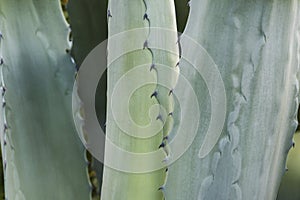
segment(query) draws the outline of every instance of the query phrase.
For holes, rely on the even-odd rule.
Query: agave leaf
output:
[[[170,88],[165,88],[158,85],[158,82],[167,78],[172,84],[176,78],[176,74],[166,74],[161,71],[159,64],[167,65],[171,70],[175,66],[179,56],[161,50],[151,49],[152,45],[160,40],[162,45],[173,50],[175,52],[179,50],[176,44],[177,38],[174,3],[171,1],[125,0],[110,0],[108,8],[108,25],[109,29],[108,46],[108,102],[106,130],[107,142],[106,140],[105,160],[106,164],[110,161],[121,164],[118,169],[105,165],[101,199],[122,199],[127,200],[141,199],[146,200],[163,199],[163,187],[167,177],[165,168],[158,168],[154,170],[136,171],[132,170],[141,166],[150,167],[156,162],[161,162],[166,156],[164,150],[158,148],[162,143],[164,136],[168,134],[172,125],[172,120],[165,115],[161,115],[161,108],[155,105],[159,103],[170,113],[173,103],[172,97],[168,95]],[[116,154],[113,150],[108,148],[109,140],[125,151],[136,153],[145,153],[159,151],[161,160],[156,160],[156,158],[137,160],[131,158],[127,159],[122,156],[122,153]],[[153,132],[152,137],[144,138],[138,138],[147,131],[141,131],[141,129],[133,125],[129,131],[118,124],[118,120],[125,121],[125,125],[131,124],[133,121],[139,125],[144,127],[149,125],[148,133]],[[158,27],[168,29],[173,31],[168,38],[161,38],[151,31],[151,27]],[[120,87],[126,90],[132,86],[137,86],[131,95],[126,91],[116,89]],[[126,115],[127,113],[117,109],[122,107],[130,109],[130,116]],[[135,70],[139,71],[131,79],[129,74]],[[165,126],[160,131],[161,124],[160,120],[165,121]],[[125,80],[124,87],[117,82],[121,80]],[[117,37],[123,34],[127,37]],[[114,101],[116,106],[110,106]],[[143,85],[143,81],[150,83]],[[148,113],[151,107],[153,112]],[[117,117],[112,113],[116,111]],[[171,43],[173,45],[166,46]],[[124,74],[127,74],[124,79]]]
[[[71,108],[71,93],[74,81],[75,67],[66,51],[70,46],[67,40],[68,28],[61,11],[59,1],[35,1],[27,0],[17,1],[0,0],[0,29],[3,35],[1,39],[1,53],[4,62],[1,66],[3,100],[6,104],[1,107],[1,130],[3,130],[1,139],[5,176],[5,190],[7,199],[51,200],[56,199],[72,200],[77,199],[90,199],[90,192],[87,174],[86,162],[84,158],[84,149],[77,135],[73,122]]]
[[[287,1],[247,1],[243,0],[235,1],[228,0],[222,1],[192,0],[188,22],[181,41],[182,51],[182,59],[180,65],[181,74],[188,78],[197,94],[201,113],[200,126],[194,141],[186,153],[170,167],[166,190],[166,199],[178,200],[187,199],[246,199],[275,199],[282,175],[285,171],[285,164],[287,153],[292,144],[292,137],[297,125],[296,117],[298,104],[298,81],[297,76],[299,65],[299,1],[295,0]],[[201,66],[212,71],[216,66],[219,71],[225,86],[227,98],[216,100],[220,103],[225,100],[226,115],[224,126],[219,140],[216,140],[219,131],[214,131],[206,135],[209,123],[215,122],[223,124],[222,120],[212,118],[212,100],[219,97],[221,93],[215,93],[219,88],[216,82],[216,76],[210,76],[206,74],[199,75],[187,61],[194,63],[197,67]],[[181,109],[187,109],[193,105],[181,104]],[[188,98],[191,94],[186,92],[181,92]],[[210,91],[206,88],[210,85],[212,86]],[[202,48],[197,46],[197,42]],[[206,144],[204,141],[207,136]]]

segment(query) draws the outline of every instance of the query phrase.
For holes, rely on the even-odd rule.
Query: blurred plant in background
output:
[[[287,171],[283,177],[279,191],[278,195],[277,200],[299,200],[300,198],[300,133],[296,132],[294,136],[295,144],[295,148],[291,149],[288,155],[287,164],[288,171],[287,169]]]

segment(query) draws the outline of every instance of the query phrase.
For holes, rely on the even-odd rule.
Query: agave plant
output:
[[[188,23],[180,40],[181,53],[178,57],[180,73],[189,80],[198,98],[200,112],[203,113],[200,118],[200,126],[193,142],[185,154],[168,167],[168,171],[160,170],[141,174],[127,173],[105,167],[102,192],[103,199],[214,199],[275,199],[282,175],[285,171],[286,155],[293,143],[292,137],[297,125],[296,112],[298,105],[298,81],[297,76],[299,65],[299,1],[284,2],[274,1],[263,2],[229,1],[216,2],[203,0],[189,2],[190,8]],[[175,30],[173,1],[137,1],[123,2],[111,0],[108,8],[111,15],[109,19],[109,39],[118,33],[136,28],[144,28],[148,26],[164,28]],[[175,123],[170,125],[167,117],[163,119],[167,128],[158,139],[154,137],[148,142],[153,146],[146,151],[153,151],[164,136],[169,134],[170,127],[174,133],[189,116],[179,117],[180,113],[190,110],[192,105],[186,102],[178,102],[179,106],[168,106],[167,94],[154,87],[144,91],[138,90],[140,99],[129,102],[133,119],[147,119],[147,112],[140,113],[140,106],[149,101],[149,92],[154,90],[156,99],[167,111],[172,113]],[[149,64],[147,50],[152,50],[152,64],[166,64],[172,67],[177,58],[168,63],[163,62],[168,59],[168,53],[154,50],[150,45],[144,50],[141,45],[140,52],[128,53],[124,57],[108,66],[108,102],[113,101],[112,91],[123,73],[124,74],[140,59]],[[129,151],[144,152],[139,145],[148,147],[134,138],[123,136],[125,131],[115,127],[118,119],[112,120],[111,113],[116,108],[108,107],[107,136],[116,144]],[[224,83],[226,94],[224,126],[219,134],[216,127],[223,124],[222,120],[217,120],[212,131],[208,130],[210,121],[216,120],[208,116],[218,116],[214,111],[211,101],[222,96],[213,67],[217,68]],[[179,81],[175,88],[180,95],[192,98],[193,94],[187,91],[183,91]],[[195,66],[210,67],[207,74],[197,74]],[[114,56],[116,49],[114,44],[108,44],[108,59]],[[125,54],[129,44],[124,41],[119,42],[127,45],[122,46]],[[182,143],[189,143],[190,138],[186,137]],[[157,77],[164,76],[157,69]],[[139,75],[145,79],[150,73]],[[145,38],[146,43],[156,43]],[[169,154],[177,150],[171,147]],[[149,164],[157,160],[148,160]],[[106,156],[111,156],[109,149]],[[152,39],[151,30],[148,37]],[[163,46],[167,50],[171,47]],[[137,164],[132,160],[132,165]],[[221,109],[219,115],[223,114]]]
[[[185,1],[157,0],[111,0],[107,2],[99,0],[63,2],[67,8],[69,25],[64,18],[59,1],[35,0],[24,0],[18,1],[0,0],[0,57],[2,105],[0,111],[1,148],[6,199],[25,199],[36,200],[59,199],[68,200],[97,199],[101,188],[101,200],[168,199],[174,200],[195,199],[200,200],[223,199],[276,199],[281,179],[286,169],[286,159],[288,151],[293,145],[292,137],[297,125],[298,87],[300,20],[300,0],[281,1],[277,0],[264,1],[228,0],[219,1],[193,0],[186,6]],[[106,38],[106,20],[108,24],[107,69],[107,88],[99,86],[96,97],[96,108],[101,126],[106,125],[106,143],[104,169],[101,163],[94,158],[90,159],[76,132],[72,114],[72,93],[76,71],[90,51]],[[178,34],[177,29],[182,30],[184,23],[177,21],[190,6],[190,10],[183,34]],[[72,30],[72,43],[68,41]]]

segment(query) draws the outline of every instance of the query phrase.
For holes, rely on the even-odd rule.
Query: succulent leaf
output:
[[[5,193],[7,199],[53,200],[54,199],[74,200],[90,199],[90,190],[87,175],[87,166],[84,156],[84,149],[77,135],[72,117],[71,104],[71,96],[74,80],[75,66],[66,50],[70,48],[67,38],[69,30],[61,11],[59,0],[51,1],[47,0],[37,1],[26,0],[18,1],[0,0],[0,29],[3,36],[0,40],[2,62],[1,67],[1,87],[4,104],[1,108],[1,144],[4,163]]]

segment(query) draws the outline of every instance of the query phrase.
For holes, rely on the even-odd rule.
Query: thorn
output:
[[[179,52],[179,58],[181,61],[182,55],[182,48],[180,40],[180,36],[179,37],[179,38],[178,42],[179,40],[178,45],[178,52],[179,50],[178,54]]]
[[[286,173],[288,170],[287,166],[285,169]]]
[[[3,39],[3,35],[1,31],[0,34],[0,39]]]
[[[171,112],[167,115],[169,116],[173,116],[173,112]]]
[[[155,91],[151,94],[150,98],[155,97],[157,97],[158,93],[159,92]]]
[[[149,19],[147,13],[145,13],[143,17],[143,20],[148,20],[149,22]]]
[[[7,143],[5,139],[4,139],[3,143],[5,147],[7,144]]]
[[[2,57],[0,60],[0,64],[1,66],[4,62]]]
[[[160,120],[163,121],[161,114],[159,114],[156,119],[156,120]]]
[[[158,188],[159,191],[163,191],[165,189],[164,186],[162,186]]]
[[[69,42],[73,42],[73,39],[71,31],[70,30],[68,37]],[[71,27],[68,28],[71,30]]]
[[[179,61],[178,61],[175,66],[176,67],[180,66],[179,65]]]
[[[6,132],[8,128],[7,124],[4,124],[4,132]]]
[[[165,172],[168,172],[168,168],[166,168]]]
[[[163,141],[159,146],[159,148],[164,148],[165,147],[165,143]]]
[[[238,184],[238,180],[235,180],[232,184],[232,185],[237,184]]]
[[[2,96],[5,94],[6,90],[7,89],[3,86],[1,86],[2,94]]]
[[[5,107],[6,106],[6,102],[4,101],[3,100],[2,107]]]
[[[146,40],[143,45],[143,49],[148,48],[148,41]]]
[[[265,44],[267,40],[267,37],[264,31],[262,31],[264,39]]]
[[[293,142],[292,145],[293,148],[295,148],[295,142]]]
[[[112,17],[110,10],[108,8],[107,13],[107,17],[109,17],[107,18]]]
[[[5,146],[7,144],[9,144],[9,147],[12,149],[10,150],[15,150],[14,146],[10,143],[7,143],[6,139],[4,139]],[[9,134],[7,137],[9,142],[10,138],[9,140]]]
[[[240,93],[245,102],[248,102],[247,98],[241,89],[240,88]]]
[[[170,137],[167,136],[163,137],[163,140],[168,140],[169,138]]]
[[[170,90],[168,95],[171,96],[169,95],[173,94],[173,89]]]
[[[150,67],[150,71],[153,71],[151,70],[156,69],[155,66],[155,64],[153,62]]]
[[[70,49],[67,49],[65,50],[68,55],[70,53]]]

